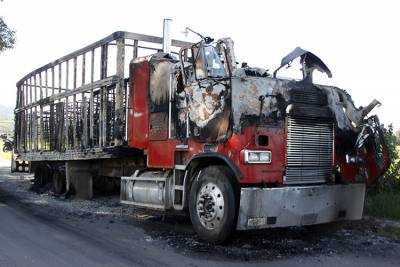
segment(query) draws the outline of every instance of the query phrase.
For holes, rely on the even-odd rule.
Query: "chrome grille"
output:
[[[288,116],[287,154],[286,178],[284,182],[286,184],[323,183],[330,179],[332,173],[333,147],[333,123],[330,121],[311,118],[296,117]]]

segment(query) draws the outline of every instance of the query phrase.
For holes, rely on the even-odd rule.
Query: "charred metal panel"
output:
[[[131,77],[130,82],[131,82],[130,91],[130,96],[128,110],[128,145],[131,147],[141,148],[143,149],[147,147],[148,141],[148,97],[149,75],[149,65],[148,61],[142,61],[135,63],[131,63],[130,68]]]
[[[123,147],[113,147],[109,148],[98,148],[82,149],[79,151],[69,150],[61,152],[55,151],[47,151],[40,153],[33,152],[19,153],[16,159],[18,160],[35,161],[56,161],[79,160],[101,159],[112,158],[118,158],[138,156],[143,156],[143,151],[138,149]]]
[[[188,101],[185,103],[178,103],[178,106],[187,106],[188,118],[190,125],[190,135],[201,140],[212,142],[226,140],[230,135],[231,122],[230,85],[228,81],[219,81],[210,79],[202,81],[198,83],[194,83],[185,88],[185,97],[178,98],[178,101]],[[179,118],[181,124],[184,124],[186,119],[182,114]]]
[[[248,77],[242,76],[232,78],[232,99],[234,126],[234,131],[240,131],[243,123],[244,125],[253,119],[254,123],[261,124],[270,124],[275,122],[284,120],[285,113],[291,112],[293,114],[322,117],[334,117],[337,128],[344,131],[357,131],[357,126],[361,124],[364,117],[376,106],[380,104],[378,101],[374,100],[365,108],[356,108],[350,95],[345,91],[336,87],[312,84],[306,81],[293,81],[280,79],[256,77]]]
[[[328,107],[324,107],[316,106],[301,104],[290,104],[287,108],[287,114],[290,115],[306,117],[320,118],[324,118],[329,120],[333,117],[333,113],[331,111]]]
[[[64,124],[64,106],[65,106],[63,102],[60,102],[56,104],[55,125],[55,150],[61,152],[61,151],[65,151],[64,140],[64,129],[65,131]]]
[[[239,133],[242,129],[243,124],[248,126],[248,123],[255,122],[252,124],[263,124],[267,123],[271,124],[275,124],[279,121],[283,121],[287,104],[285,100],[291,98],[287,89],[287,81],[284,81],[276,79],[255,77],[232,77],[232,104],[233,110],[234,130]]]
[[[327,106],[327,97],[325,92],[321,89],[310,83],[306,82],[297,82],[293,81],[288,84],[289,93],[290,97],[290,103],[297,103],[316,106]]]
[[[149,127],[149,139],[150,141],[159,140],[167,140],[168,138],[168,114],[165,112],[158,112],[156,113],[152,113],[150,114]]]
[[[286,65],[290,65],[292,61],[299,57],[300,57],[300,63],[302,64],[303,78],[304,81],[312,82],[312,75],[314,70],[316,69],[327,74],[330,79],[332,76],[331,72],[329,69],[321,59],[314,54],[308,51],[304,50],[297,46],[294,50],[282,59],[280,67],[274,71],[274,78],[276,78],[277,71]]]
[[[150,114],[149,127],[149,140],[168,140],[169,120],[169,107],[170,101],[169,96],[171,92],[171,86],[173,65],[172,61],[167,54],[159,53],[151,57],[150,64],[150,76],[149,99],[149,110]]]
[[[170,60],[159,58],[155,58],[153,57],[150,62],[150,66],[151,70],[150,73],[150,97],[149,106],[150,112],[162,112],[160,111],[168,112],[169,94],[171,82],[171,76],[172,70],[171,65],[172,65]]]
[[[379,102],[375,100],[365,107],[356,108],[350,95],[344,90],[335,87],[313,84],[307,79],[300,81],[262,77],[248,76],[239,68],[232,79],[232,100],[234,127],[235,132],[239,137],[253,127],[264,128],[284,128],[287,118],[303,118],[311,123],[301,121],[294,126],[289,127],[287,146],[286,179],[286,183],[292,184],[314,183],[330,181],[334,172],[333,166],[336,166],[336,181],[343,182],[365,181],[364,172],[371,181],[381,175],[390,161],[387,155],[384,142],[378,141],[369,138],[365,146],[369,153],[356,150],[356,139],[362,128],[376,129],[372,126],[366,126],[366,116]],[[353,166],[346,162],[346,155],[360,157],[360,163]],[[240,182],[255,181],[254,172],[243,171],[245,179]],[[332,148],[337,141],[336,149]],[[321,128],[322,124],[326,125]]]
[[[115,101],[114,116],[115,114],[114,123],[114,139],[115,145],[122,145],[124,138],[125,132],[124,128],[126,120],[125,115],[125,105],[124,101],[125,91],[125,83],[124,79],[125,75],[124,73],[125,55],[125,40],[122,38],[117,40],[117,55],[116,60],[117,66],[116,73],[118,77],[118,81],[116,85],[115,94]]]
[[[356,108],[354,103],[350,95],[346,91],[336,87],[328,86],[319,86],[324,89],[326,94],[327,94],[329,106],[335,115],[338,128],[344,130],[348,130],[355,131],[357,126],[361,125],[364,118],[375,106],[379,106],[381,104],[376,100],[374,100],[368,105],[366,107]]]

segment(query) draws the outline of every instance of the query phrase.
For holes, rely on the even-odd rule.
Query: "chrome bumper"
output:
[[[349,184],[347,185],[330,185],[308,186],[300,186],[276,188],[242,188],[237,225],[238,230],[294,226],[307,225],[325,223],[341,220],[354,220],[361,219],[364,205],[365,189],[365,184]]]

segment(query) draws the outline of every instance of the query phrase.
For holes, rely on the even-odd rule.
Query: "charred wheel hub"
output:
[[[218,227],[221,223],[223,217],[224,211],[224,200],[223,195],[219,187],[215,184],[210,182],[205,184],[200,188],[199,193],[197,199],[197,214],[199,218],[200,223],[207,229],[212,230]]]

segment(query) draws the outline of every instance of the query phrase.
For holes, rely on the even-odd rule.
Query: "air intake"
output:
[[[310,118],[288,116],[287,154],[286,178],[284,182],[286,184],[299,184],[324,183],[331,178],[332,171],[333,151],[333,140],[334,136],[333,131],[333,125],[332,121]]]

